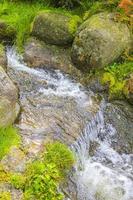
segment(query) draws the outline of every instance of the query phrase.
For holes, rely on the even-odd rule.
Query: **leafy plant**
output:
[[[10,176],[10,180],[13,186],[17,189],[24,189],[25,182],[26,180],[25,176],[24,176],[21,174],[13,174]]]
[[[46,145],[45,153],[42,156],[41,160],[39,160],[35,161],[27,166],[26,172],[22,175],[16,174],[12,176],[11,181],[12,185],[16,188],[18,189],[22,189],[24,193],[24,200],[38,199],[39,200],[63,200],[64,198],[63,194],[60,192],[59,187],[60,184],[65,177],[67,173],[71,168],[74,162],[74,158],[71,151],[69,150],[67,146],[59,142],[53,142],[55,143],[50,143]]]
[[[53,163],[49,164],[46,164],[42,162],[36,161],[30,166],[29,167],[27,173],[26,172],[27,177],[25,187],[24,196],[25,194],[25,199],[29,200],[30,199],[34,199],[43,200],[47,199],[48,200],[62,200],[63,198],[62,192],[61,194],[58,189],[59,188],[60,178],[59,172],[55,165]]]
[[[110,97],[119,97],[123,95],[123,91],[125,86],[126,79],[133,71],[133,62],[125,62],[121,64],[117,64],[115,63],[114,65],[106,67],[105,69],[105,73],[103,74],[102,81],[103,84],[108,84],[109,86]]]
[[[67,146],[57,141],[57,142],[47,144],[46,146],[46,150],[43,157],[44,157],[43,161],[47,163],[51,163],[55,164],[60,173],[60,175],[64,177],[65,175],[70,169],[74,163],[74,157],[72,153]]]
[[[9,151],[11,147],[12,146],[16,146],[20,144],[20,136],[18,134],[18,130],[12,126],[8,126],[10,127],[6,127],[0,128],[0,159],[2,159]]]

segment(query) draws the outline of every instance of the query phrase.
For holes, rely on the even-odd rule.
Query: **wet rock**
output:
[[[7,61],[5,50],[4,46],[1,44],[0,45],[0,66],[4,68],[5,69],[6,69]]]
[[[129,104],[127,102],[121,101],[115,101],[112,103],[107,105],[107,107],[105,111],[105,121],[113,125],[115,128],[117,132],[117,135],[115,135],[117,141],[112,144],[117,151],[121,153],[133,153],[133,107]]]
[[[28,71],[14,70],[9,70],[10,75],[17,85],[20,90],[20,102],[22,110],[21,114],[18,121],[18,126],[20,130],[23,142],[23,145],[30,155],[32,154],[35,155],[43,149],[44,141],[49,140],[59,140],[66,144],[70,146],[70,145],[74,143],[80,135],[84,128],[86,124],[95,114],[99,108],[99,103],[89,95],[89,96],[75,87],[74,83],[70,82],[68,78],[64,78],[63,74],[57,71],[57,72],[51,71],[53,72],[42,70],[40,75],[40,70],[36,69],[36,75],[31,73],[34,72],[33,68],[29,76],[29,69],[28,67]],[[47,83],[47,86],[44,82],[44,79]]]
[[[18,92],[15,86],[5,72],[1,66],[0,68],[0,126],[6,126],[14,122],[19,112],[18,96]]]
[[[102,68],[113,62],[120,57],[125,50],[130,48],[131,44],[131,35],[129,30],[126,24],[120,22],[116,22],[114,19],[114,14],[106,13],[101,13],[93,16],[84,22],[80,27],[74,41],[72,49],[72,60],[75,65],[75,66],[84,71],[88,71],[92,68]]]
[[[76,75],[76,74],[80,73],[73,65],[71,61],[70,52],[70,48],[64,48],[58,47],[54,45],[48,45],[44,43],[32,38],[28,42],[25,46],[24,59],[28,66],[33,67],[43,67],[59,69],[62,71],[67,73]]]
[[[12,147],[10,151],[1,161],[1,163],[5,171],[12,172],[24,172],[26,164],[26,160],[27,160],[26,156],[23,151],[16,147]]]
[[[131,74],[129,79],[127,80],[126,85],[125,87],[126,91],[125,93],[126,97],[131,104],[133,104],[133,74]]]
[[[9,40],[14,38],[16,33],[16,31],[12,26],[8,25],[5,21],[1,20],[0,21],[0,40]]]
[[[46,11],[39,14],[39,15],[35,17],[33,24],[32,31],[32,35],[48,43],[48,44],[65,45],[71,44],[74,38],[75,34],[75,33],[79,24],[80,24],[82,20],[78,16],[68,15],[61,13]]]

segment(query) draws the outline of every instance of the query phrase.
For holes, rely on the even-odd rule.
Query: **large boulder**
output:
[[[19,112],[19,106],[18,101],[17,103],[18,97],[17,90],[15,86],[5,72],[1,66],[0,68],[0,126],[5,126],[9,125],[14,122]]]
[[[6,22],[2,20],[0,20],[0,40],[10,40],[14,38],[16,33],[16,31],[13,26],[10,25]]]
[[[77,75],[81,72],[75,67],[74,67],[71,61],[70,50],[71,52],[70,48],[64,48],[53,45],[49,45],[43,42],[41,42],[33,38],[32,38],[26,43],[25,47],[24,56],[24,61],[31,67],[44,67],[58,69],[66,73]]]
[[[45,11],[36,16],[33,23],[32,30],[32,35],[50,44],[63,45],[67,45],[71,43],[72,43],[73,39],[74,39],[75,33],[79,24],[80,24],[82,20],[81,21],[80,17],[71,15],[47,11]]]
[[[128,49],[130,49],[131,43],[131,34],[129,30],[127,25],[123,23],[115,21],[114,18],[115,17],[113,13],[108,13],[104,13],[96,14],[84,22],[80,27],[73,44],[72,51],[72,60],[76,67],[80,68],[82,70],[86,71],[91,69],[92,68],[102,68],[111,63],[120,57],[123,52]]]

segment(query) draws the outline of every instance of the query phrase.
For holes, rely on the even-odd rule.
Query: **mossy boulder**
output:
[[[7,62],[5,50],[4,46],[1,44],[0,45],[0,66],[2,66],[5,70],[6,68]]]
[[[82,70],[86,71],[91,69],[92,68],[102,68],[118,59],[122,54],[124,51],[130,49],[131,45],[131,34],[129,30],[127,25],[123,23],[115,21],[114,19],[115,15],[113,13],[109,13],[105,12],[106,13],[102,13],[94,15],[83,23],[80,27],[74,41],[72,49],[72,60],[76,67],[80,68]]]
[[[14,39],[16,32],[17,31],[13,28],[15,27],[13,27],[6,22],[2,20],[0,20],[0,40],[10,40]]]
[[[126,82],[125,89],[125,93],[126,97],[131,104],[133,104],[133,74],[131,74],[130,77]]]
[[[12,124],[15,120],[19,112],[18,96],[18,92],[15,86],[5,72],[1,66],[0,69],[0,127],[5,126]]]
[[[78,26],[82,21],[81,18],[75,15],[65,14],[56,12],[44,11],[46,12],[42,12],[36,16],[32,25],[32,35],[50,44],[61,45],[67,45],[71,43],[72,43],[73,40]]]

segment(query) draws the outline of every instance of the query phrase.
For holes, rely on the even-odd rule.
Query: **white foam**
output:
[[[47,71],[49,70],[34,69],[30,68],[23,62],[22,57],[19,56],[13,48],[9,48],[7,51],[8,65],[8,67],[18,71],[21,71],[25,72],[34,76],[36,76],[36,78],[43,79],[47,82],[48,87],[44,88],[43,86],[39,88],[39,93],[41,93],[45,96],[55,95],[56,96],[67,97],[71,97],[76,98],[79,102],[81,101],[82,102],[91,104],[91,100],[85,92],[82,87],[81,84],[77,83],[76,83],[70,79],[69,78],[67,75],[63,75],[59,70],[54,70],[53,72]]]

